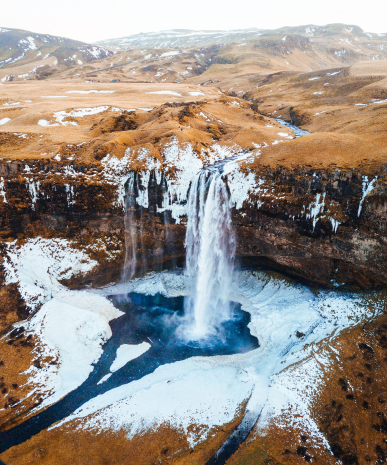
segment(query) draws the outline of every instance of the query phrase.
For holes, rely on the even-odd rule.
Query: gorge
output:
[[[185,45],[181,50],[159,49],[159,35],[151,52],[120,50],[91,61],[78,77],[76,60],[45,64],[53,73],[33,81],[5,66],[0,91],[0,461],[8,465],[68,463],[119,464],[148,465],[156,464],[330,464],[383,463],[385,459],[387,349],[386,294],[386,98],[385,38],[343,25],[329,25],[324,28],[271,31],[257,37],[251,31],[234,35],[226,45],[212,44],[210,35],[199,38],[204,48]],[[334,54],[346,46],[348,53]]]

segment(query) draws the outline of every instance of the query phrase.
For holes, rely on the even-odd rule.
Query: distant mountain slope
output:
[[[204,31],[177,30],[135,35],[125,38],[99,42],[109,47],[125,48],[128,50],[118,50],[114,57],[99,61],[78,69],[76,67],[63,71],[62,77],[80,76],[84,73],[84,78],[95,80],[141,82],[164,82],[179,83],[185,81],[191,84],[213,85],[241,96],[261,83],[257,76],[278,73],[293,73],[318,71],[324,69],[339,69],[361,62],[387,60],[387,34],[378,34],[366,32],[356,25],[330,24],[325,26],[306,25],[294,27],[285,27],[275,30]]]
[[[346,35],[359,38],[377,39],[384,35],[366,33],[360,27],[355,25],[335,24],[331,24],[324,26],[309,25],[293,27],[284,27],[279,29],[271,30],[255,29],[223,31],[215,31],[217,30],[205,31],[183,30],[178,29],[148,33],[144,33],[113,39],[96,42],[97,45],[123,50],[154,49],[176,48],[177,49],[193,47],[206,47],[214,45],[225,45],[235,43],[240,43],[252,41],[261,36],[270,36],[277,34],[298,34],[310,38],[328,38],[343,34]]]
[[[153,49],[176,48],[199,47],[204,47],[242,41],[254,39],[262,33],[259,29],[223,31],[200,31],[176,29],[172,30],[148,33],[142,33],[125,37],[96,42],[97,45],[113,48],[120,50]]]
[[[359,26],[342,24],[331,24],[324,26],[307,25],[269,30],[251,29],[247,30],[215,31],[174,30],[143,34],[100,42],[103,46],[86,44],[68,39],[23,31],[0,29],[0,81],[42,79],[62,79],[73,78],[102,81],[152,82],[165,82],[178,83],[186,81],[193,84],[214,85],[240,95],[254,87],[257,75],[283,72],[298,73],[345,67],[363,61],[387,59],[387,34],[366,33]]]
[[[39,34],[23,30],[0,28],[0,68],[8,68],[35,62],[51,57],[55,57],[55,64],[67,67],[76,64],[80,64],[106,58],[114,53],[102,47],[96,45],[92,45],[70,39],[43,34]]]

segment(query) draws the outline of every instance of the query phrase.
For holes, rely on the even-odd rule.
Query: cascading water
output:
[[[186,238],[187,260],[187,273],[194,281],[194,291],[190,297],[182,298],[183,287],[174,297],[157,294],[149,295],[133,292],[108,296],[115,307],[123,312],[121,316],[110,323],[112,336],[103,346],[103,353],[95,364],[88,378],[76,389],[34,417],[15,427],[0,433],[0,452],[23,443],[56,422],[63,421],[92,400],[131,382],[144,379],[162,366],[196,357],[244,354],[259,347],[258,339],[249,332],[250,315],[242,310],[240,305],[229,302],[229,293],[234,264],[235,238],[232,225],[227,188],[221,173],[222,165],[218,164],[200,171],[192,184],[188,204],[188,221]],[[125,203],[126,253],[123,277],[127,282],[137,273],[145,273],[144,245],[151,239],[157,239],[150,244],[156,249],[165,239],[165,235],[158,235],[156,228],[152,226],[157,205],[144,188],[140,174],[131,172],[127,179]],[[145,342],[149,347],[147,351],[128,361],[116,371],[111,371],[112,364],[117,356],[119,347],[140,345]],[[247,411],[248,421],[244,420],[231,438],[232,445],[239,444],[246,436],[256,421]],[[158,182],[164,197],[164,205],[168,204],[167,191],[162,183]],[[165,289],[175,293],[177,289],[171,282]],[[156,191],[152,186],[152,177],[148,178],[151,193]],[[168,220],[164,215],[164,227],[168,227]],[[150,282],[146,279],[142,282],[146,287]],[[225,446],[226,454],[230,449],[227,442]],[[226,463],[215,460],[207,463]],[[180,376],[177,368],[174,376]],[[220,457],[225,456],[221,448]]]
[[[136,252],[137,248],[136,226],[135,215],[136,205],[135,182],[135,173],[131,172],[128,179],[125,200],[125,214],[124,218],[125,230],[125,259],[123,273],[123,280],[126,281],[130,280],[134,276],[136,269],[136,262],[137,256]]]
[[[186,236],[186,273],[194,280],[194,289],[192,295],[185,298],[185,315],[188,322],[184,331],[186,339],[198,340],[213,336],[218,333],[221,323],[230,318],[230,310],[229,293],[234,265],[234,260],[236,243],[232,223],[229,201],[229,195],[221,173],[214,168],[202,170],[197,176],[192,184],[188,201],[188,220]]]
[[[178,329],[179,337],[186,340],[197,341],[221,336],[224,329],[223,324],[231,318],[231,304],[229,300],[229,293],[233,272],[236,241],[232,224],[229,195],[222,173],[222,164],[217,164],[200,171],[193,181],[190,190],[187,207],[188,219],[185,244],[186,250],[186,273],[193,281],[193,293],[185,298],[184,307],[184,315]],[[147,231],[152,224],[148,222],[155,214],[146,200],[141,198],[142,193],[140,177],[133,172],[129,176],[126,186],[125,209],[125,243],[126,249],[123,278],[126,283],[139,271],[146,272],[143,229],[147,220]],[[164,247],[168,232],[165,224]],[[157,236],[157,230],[153,230],[152,238]],[[168,194],[163,191],[164,197]]]
[[[124,216],[125,232],[125,261],[122,276],[122,280],[126,282],[130,281],[135,274],[145,274],[151,269],[158,271],[162,270],[164,251],[168,251],[169,235],[168,216],[165,211],[163,221],[164,229],[159,227],[159,223],[156,220],[158,204],[158,190],[162,192],[164,203],[168,194],[165,184],[165,178],[161,177],[157,182],[155,173],[146,173],[130,172],[125,185],[125,212]],[[147,263],[149,258],[152,264]]]

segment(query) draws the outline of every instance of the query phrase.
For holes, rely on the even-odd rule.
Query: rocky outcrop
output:
[[[268,265],[291,275],[325,286],[336,286],[344,284],[354,284],[364,289],[370,289],[386,283],[387,276],[385,270],[386,253],[385,242],[386,227],[385,208],[386,203],[385,180],[383,176],[370,178],[354,171],[342,172],[338,170],[332,172],[316,171],[306,168],[289,172],[280,169],[262,174],[263,183],[260,190],[268,189],[263,201],[258,199],[259,207],[255,209],[245,203],[242,209],[235,211],[238,242],[238,255],[246,259],[247,263]]]
[[[165,162],[161,163],[149,154],[142,154],[144,164],[134,164],[129,153],[122,159],[106,156],[99,165],[65,164],[57,162],[4,163],[0,165],[0,185],[1,237],[3,241],[24,240],[30,237],[66,237],[101,263],[93,275],[67,283],[76,286],[103,284],[119,279],[125,256],[125,187],[135,165],[135,208],[131,218],[137,239],[136,266],[137,274],[183,264],[185,255],[184,244],[187,200],[190,184],[203,162],[190,146],[181,147],[173,140],[166,148]],[[256,167],[252,164],[261,152],[257,151],[251,158],[251,164],[242,153],[239,163],[233,161],[226,164],[224,178],[228,185],[237,239],[237,254],[242,265],[274,268],[293,276],[324,286],[354,285],[366,289],[375,288],[387,282],[385,267],[387,252],[385,241],[386,229],[386,192],[384,174],[364,176],[358,171],[322,170],[316,171],[307,167],[292,169]],[[226,158],[236,152],[220,150],[212,155],[212,162]]]

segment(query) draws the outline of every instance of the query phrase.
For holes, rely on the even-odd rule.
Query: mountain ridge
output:
[[[310,24],[298,26],[286,26],[275,29],[269,29],[253,28],[229,30],[203,30],[181,29],[174,29],[145,33],[141,33],[93,42],[98,45],[115,48],[119,50],[134,50],[145,46],[153,49],[164,48],[171,46],[178,48],[186,46],[204,46],[224,44],[229,44],[235,42],[243,42],[243,40],[252,40],[256,36],[261,36],[285,33],[290,34],[300,34],[310,37],[321,37],[327,35],[333,35],[342,32],[344,27],[350,35],[357,34],[359,37],[382,36],[387,34],[371,33],[365,31],[360,27],[356,25],[349,25],[342,23],[334,23],[322,26]]]
[[[57,66],[64,69],[74,64],[88,63],[98,59],[102,59],[113,55],[113,52],[99,46],[58,36],[54,36],[47,34],[42,34],[18,29],[4,28],[0,28],[0,69],[4,68],[21,66],[38,61],[47,59],[50,57],[56,57],[52,64],[42,64],[41,67],[46,66]],[[8,80],[12,79],[10,75]]]

